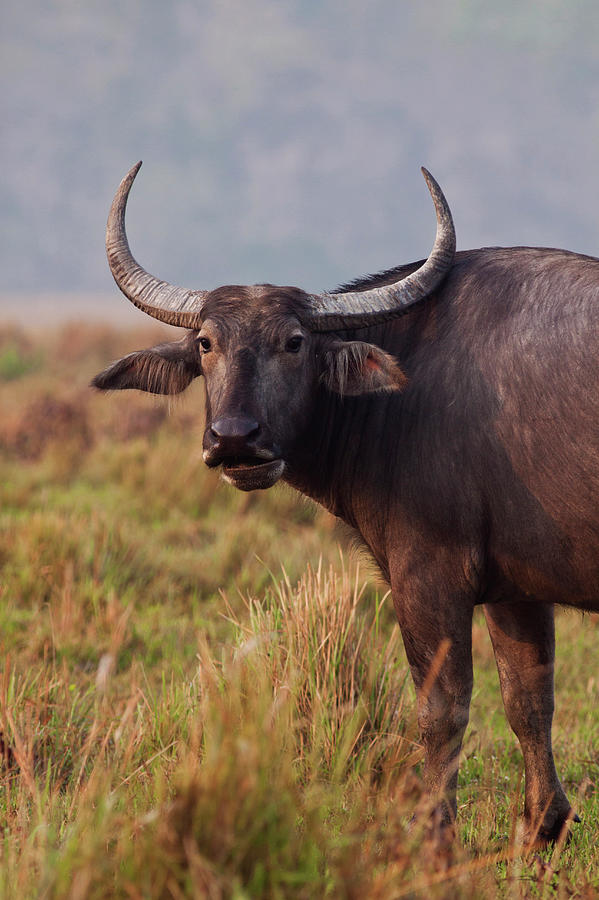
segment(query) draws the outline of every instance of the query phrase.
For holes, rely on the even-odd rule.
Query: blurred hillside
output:
[[[434,232],[433,212],[418,167],[426,163],[444,187],[456,218],[459,246],[524,243],[557,245],[599,253],[597,148],[599,144],[599,8],[589,0],[531,2],[466,0],[459,3],[334,0],[216,0],[160,2],[156,0],[31,0],[27,4],[5,3],[1,12],[0,60],[3,136],[0,148],[0,292],[113,291],[103,252],[103,230],[109,203],[119,180],[139,157],[146,161],[131,198],[129,229],[133,250],[145,266],[165,279],[192,287],[270,280],[318,289],[428,253]]]

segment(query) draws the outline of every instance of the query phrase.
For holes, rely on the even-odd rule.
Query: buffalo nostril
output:
[[[250,417],[244,416],[236,416],[234,417],[223,417],[216,420],[211,424],[210,430],[215,437],[221,439],[246,439],[256,435],[260,430],[260,424]]]

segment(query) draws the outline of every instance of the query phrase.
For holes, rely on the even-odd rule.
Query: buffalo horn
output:
[[[365,290],[311,295],[312,310],[307,323],[312,331],[327,331],[365,327],[382,323],[389,319],[402,314],[405,309],[420,301],[439,285],[450,269],[454,259],[456,246],[455,231],[449,206],[438,184],[426,168],[421,168],[435,206],[437,218],[437,229],[435,242],[428,259],[417,270],[395,283]]]
[[[111,271],[117,285],[129,300],[144,312],[155,318],[168,324],[192,329],[200,327],[200,313],[207,292],[187,290],[157,279],[144,270],[137,262],[130,251],[125,228],[125,212],[130,189],[141,165],[139,161],[128,173],[122,181],[113,200],[108,219],[106,233],[106,250]]]

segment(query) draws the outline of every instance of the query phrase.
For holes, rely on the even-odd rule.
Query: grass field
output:
[[[517,815],[522,806],[522,762],[503,714],[492,654],[482,619],[474,622],[475,692],[461,769],[459,795],[459,843],[442,854],[430,847],[411,815],[425,804],[418,778],[420,752],[408,669],[386,589],[368,562],[351,552],[331,516],[283,488],[243,495],[221,484],[201,463],[202,388],[196,384],[175,404],[132,392],[103,396],[88,390],[89,379],[112,358],[161,338],[159,327],[119,334],[104,327],[75,325],[36,335],[9,328],[0,333],[0,619],[1,835],[0,896],[7,898],[206,898],[599,897],[599,675],[595,617],[562,612],[558,624],[557,705],[553,739],[558,769],[581,817],[569,844],[523,856],[518,848]]]

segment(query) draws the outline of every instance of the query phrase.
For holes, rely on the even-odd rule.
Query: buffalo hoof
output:
[[[410,833],[419,835],[425,845],[430,848],[434,848],[437,853],[443,854],[450,851],[457,841],[458,835],[455,818],[450,807],[445,801],[431,807],[430,803],[425,802],[413,815],[409,824]]]
[[[566,814],[557,816],[552,824],[545,822],[541,828],[532,829],[528,829],[525,833],[523,842],[526,847],[533,849],[542,849],[559,842],[568,843],[571,839],[571,823],[581,823],[580,817],[570,809]]]

